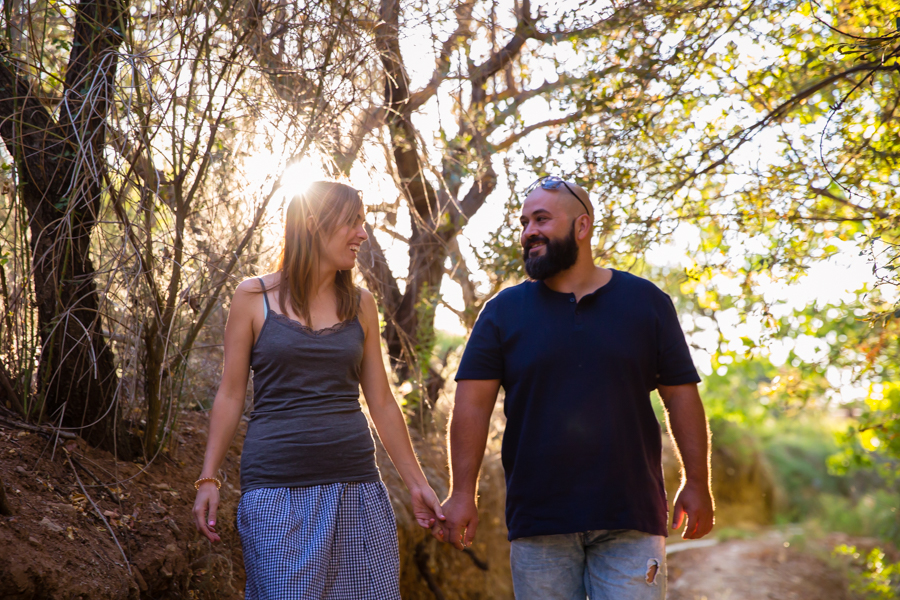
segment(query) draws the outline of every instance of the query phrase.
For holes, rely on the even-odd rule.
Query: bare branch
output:
[[[338,148],[333,154],[333,159],[339,173],[348,175],[353,164],[357,158],[365,140],[372,131],[379,128],[384,124],[386,109],[381,103],[373,103],[363,111],[355,120],[355,125],[349,137],[349,143],[344,147]]]
[[[896,66],[885,66],[878,63],[865,63],[844,70],[826,77],[808,86],[780,104],[755,123],[736,134],[720,141],[705,149],[700,156],[701,160],[717,149],[722,147],[730,141],[738,141],[724,152],[722,157],[701,169],[693,171],[670,187],[669,190],[678,189],[688,182],[712,171],[726,163],[735,152],[752,138],[755,133],[772,123],[784,117],[803,100],[807,99],[816,93],[855,73],[888,70],[895,70]]]
[[[409,238],[407,238],[389,228],[382,225],[378,227],[378,230],[383,232],[395,239],[403,243],[408,245],[410,242]]]
[[[457,28],[443,43],[437,58],[435,70],[428,84],[417,92],[411,94],[408,103],[407,111],[411,113],[420,107],[434,95],[441,84],[446,78],[450,71],[452,53],[458,45],[471,37],[471,19],[475,1],[468,0],[459,3],[454,11],[458,23]]]
[[[383,251],[375,236],[373,228],[367,223],[365,227],[369,239],[360,247],[358,261],[359,269],[371,291],[378,299],[384,310],[386,315],[396,315],[402,300],[398,285],[389,267]]]
[[[497,144],[494,144],[494,148],[498,150],[506,150],[521,139],[534,131],[545,128],[555,127],[576,121],[582,116],[583,112],[579,111],[561,118],[551,119],[530,125],[511,135],[504,140]]]

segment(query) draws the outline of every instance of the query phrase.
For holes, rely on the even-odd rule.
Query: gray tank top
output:
[[[323,330],[315,331],[271,309],[262,279],[265,313],[264,324],[251,353],[254,393],[254,405],[241,456],[241,493],[258,488],[301,487],[341,482],[372,482],[381,480],[375,461],[374,440],[359,401],[359,381],[365,334],[357,318]]]

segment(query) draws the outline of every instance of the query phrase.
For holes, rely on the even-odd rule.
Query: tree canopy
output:
[[[235,282],[263,268],[272,251],[265,224],[276,220],[284,174],[305,161],[319,161],[330,174],[380,184],[365,192],[371,240],[360,258],[361,274],[384,310],[384,336],[398,384],[411,383],[405,399],[410,417],[425,426],[448,373],[436,352],[435,311],[448,306],[470,328],[487,298],[523,277],[516,219],[522,192],[537,176],[552,173],[571,178],[588,190],[597,207],[596,262],[650,274],[709,330],[725,317],[759,322],[760,336],[721,340],[711,359],[716,367],[764,355],[771,340],[808,336],[821,340],[823,352],[816,361],[761,368],[756,375],[771,393],[797,402],[833,398],[837,371],[872,390],[855,434],[859,447],[897,455],[896,349],[898,230],[898,9],[896,3],[707,0],[549,3],[455,0],[154,2],[131,6],[112,0],[5,3],[0,54],[0,133],[5,147],[2,276],[4,317],[0,326],[0,395],[20,418],[97,431],[93,442],[151,456],[165,445],[198,347],[213,346]],[[853,304],[803,307],[786,317],[764,293],[771,281],[797,282],[810,267],[852,246],[869,255],[879,288],[861,290]],[[653,264],[650,254],[661,249],[674,257],[668,265]],[[389,258],[386,247],[405,247],[405,265]],[[448,286],[460,286],[462,305],[446,301]],[[489,212],[503,215],[495,223],[472,225]],[[116,427],[139,433],[137,444]]]

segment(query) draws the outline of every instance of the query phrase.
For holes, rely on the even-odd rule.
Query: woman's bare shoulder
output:
[[[370,316],[371,313],[377,314],[377,303],[373,294],[368,289],[361,287],[357,287],[360,295],[360,312],[365,316]]]
[[[244,293],[257,294],[263,291],[263,283],[267,291],[278,285],[280,278],[280,273],[270,273],[259,276],[247,278],[240,282],[236,288],[236,292]],[[262,279],[262,284],[259,280]]]
[[[379,315],[376,301],[373,294],[365,288],[359,287],[360,300],[359,307],[359,320],[363,326],[364,333],[368,339],[369,330],[374,327],[377,331],[379,320]]]

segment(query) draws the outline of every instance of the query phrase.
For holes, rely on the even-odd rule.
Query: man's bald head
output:
[[[593,223],[594,220],[594,209],[587,192],[580,186],[574,183],[566,181],[566,184],[571,190],[584,204],[587,208],[587,213]],[[578,204],[582,211],[577,210],[573,216],[579,216],[584,208],[581,204]]]
[[[545,189],[539,185],[527,195],[525,202],[528,203],[529,199],[536,199],[553,198],[557,207],[573,219],[585,214],[589,216],[591,223],[594,223],[594,208],[586,191],[580,186],[572,182],[565,181],[555,189]]]

